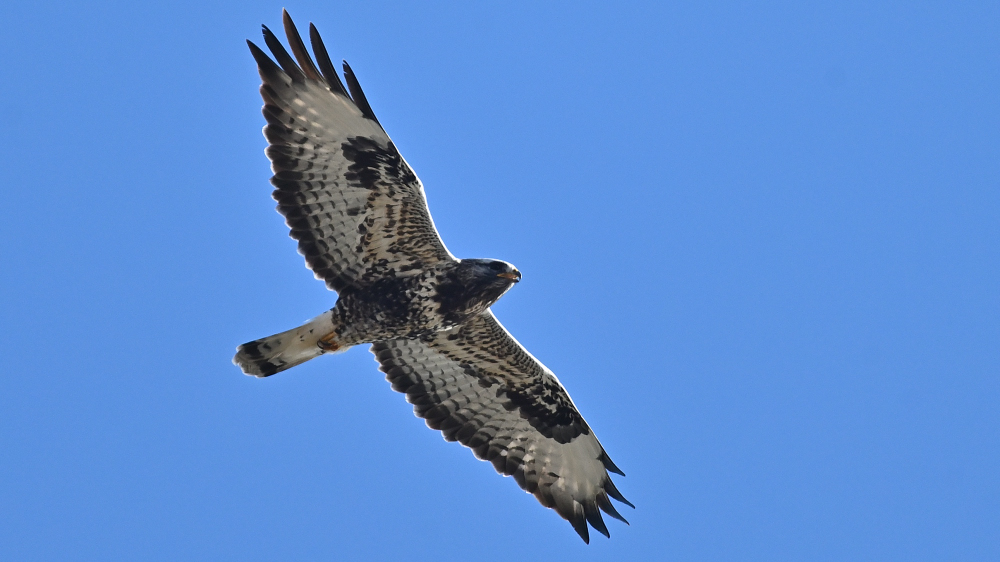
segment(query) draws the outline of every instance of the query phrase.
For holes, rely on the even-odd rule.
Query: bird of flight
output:
[[[520,345],[496,319],[489,307],[522,278],[520,272],[508,262],[490,259],[456,259],[446,248],[432,222],[421,183],[398,152],[373,113],[351,68],[344,62],[344,86],[314,25],[309,26],[314,62],[287,12],[283,12],[283,25],[294,59],[267,27],[263,27],[264,40],[275,61],[249,40],[248,45],[259,67],[268,157],[272,164],[273,196],[308,267],[339,296],[334,307],[302,326],[241,345],[233,361],[247,374],[265,378],[314,358],[367,343],[390,384],[414,406],[414,412],[449,441],[457,441],[471,449],[477,458],[491,462],[499,473],[513,477],[521,487],[569,522],[585,542],[589,542],[588,525],[609,537],[601,512],[627,523],[608,498],[633,506],[616,489],[607,471],[623,474],[613,463],[555,375]]]

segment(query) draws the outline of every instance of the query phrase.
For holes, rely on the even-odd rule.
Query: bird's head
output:
[[[469,285],[504,287],[504,290],[521,280],[521,273],[511,264],[502,260],[486,259],[462,259],[460,266]]]
[[[488,259],[462,259],[458,265],[455,272],[458,283],[465,303],[462,307],[472,309],[477,313],[492,305],[511,287],[521,279],[521,273],[511,264],[500,260]]]

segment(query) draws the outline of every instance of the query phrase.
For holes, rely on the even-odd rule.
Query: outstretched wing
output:
[[[343,86],[315,27],[310,23],[310,36],[318,67],[313,62],[287,12],[283,13],[284,28],[297,64],[267,27],[262,28],[265,41],[278,64],[248,40],[263,82],[260,91],[264,101],[266,153],[272,164],[274,197],[309,268],[333,290],[339,291],[349,286],[364,286],[380,278],[407,275],[439,262],[454,259],[443,244],[430,217],[422,185],[376,119],[349,65],[343,64],[350,95]]]
[[[588,522],[602,534],[609,535],[599,510],[625,522],[612,505],[608,496],[631,506],[614,486],[607,471],[623,474],[612,462],[554,374],[526,351],[499,323],[489,309],[461,327],[421,339],[400,339],[374,343],[372,351],[395,391],[405,393],[417,416],[425,419],[428,426],[441,431],[447,441],[457,441],[472,449],[477,458],[490,461],[499,473],[512,476],[522,488],[569,521],[584,540],[589,543]]]

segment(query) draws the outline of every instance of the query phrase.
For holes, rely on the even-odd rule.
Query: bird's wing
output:
[[[309,268],[333,290],[339,291],[349,286],[363,286],[383,277],[404,276],[439,262],[454,259],[441,241],[429,213],[422,185],[376,119],[350,67],[344,62],[345,77],[351,94],[344,88],[315,27],[310,24],[310,36],[318,67],[311,58],[286,11],[282,20],[294,60],[266,26],[262,29],[265,41],[278,64],[254,44],[248,41],[263,81],[260,91],[264,101],[266,153],[272,164],[274,197]]]
[[[512,476],[522,488],[569,521],[584,540],[589,542],[588,522],[599,532],[609,535],[599,510],[624,521],[610,502],[608,496],[631,506],[613,485],[607,470],[620,474],[554,374],[525,350],[499,323],[489,309],[461,327],[421,339],[399,339],[373,343],[372,351],[395,391],[405,393],[417,416],[425,419],[428,426],[441,431],[447,441],[458,441],[472,450],[478,459],[490,461],[499,473]]]

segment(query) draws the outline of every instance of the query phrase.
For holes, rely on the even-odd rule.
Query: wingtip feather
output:
[[[614,463],[606,452],[602,450],[601,454],[600,459],[606,470],[620,475],[625,477],[625,473],[618,467]]]
[[[295,58],[299,66],[307,77],[314,80],[323,81],[323,78],[317,69],[307,51],[303,41],[287,10],[283,9],[282,14],[283,27],[290,47]]]
[[[343,60],[343,67],[345,78],[352,97],[355,103],[365,117],[378,123],[378,120],[373,112],[369,103],[353,71],[346,60]]]
[[[277,76],[283,73],[281,69],[266,53],[250,40],[246,40],[252,55],[254,58],[262,75],[266,75],[269,77]]]
[[[589,534],[589,530],[586,517],[581,506],[580,512],[575,514],[569,520],[574,529],[585,543],[585,544],[589,544],[590,540]]]
[[[608,515],[628,525],[631,525],[629,523],[617,510],[606,494],[602,493],[597,495],[596,500],[598,507]]]
[[[583,504],[585,515],[587,520],[593,528],[608,538],[610,538],[610,534],[598,508],[596,501],[589,501]]]
[[[262,25],[262,31],[266,44],[283,70],[296,82],[303,82],[305,78],[304,74],[275,35],[266,25]]]
[[[331,90],[348,98],[350,97],[330,59],[329,54],[321,37],[317,29],[314,24],[310,23],[310,40],[317,63],[322,74],[326,80]]]
[[[634,509],[636,507],[624,497],[616,487],[613,482],[609,477],[605,483],[604,488],[608,495],[614,499]]]

